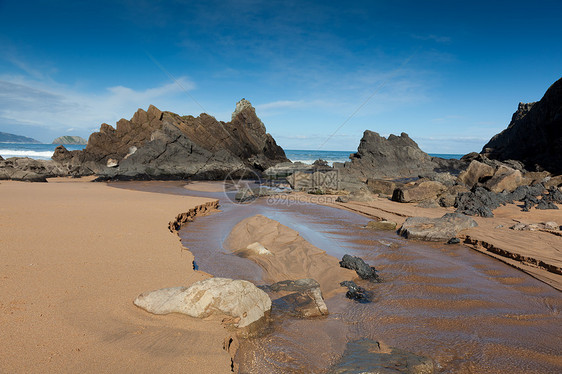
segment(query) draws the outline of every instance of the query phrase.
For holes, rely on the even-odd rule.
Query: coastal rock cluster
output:
[[[70,165],[73,172],[80,175],[87,174],[95,174],[104,179],[184,179],[188,178],[209,179],[222,179],[231,172],[247,168],[260,171],[281,162],[288,161],[283,150],[267,132],[263,122],[257,117],[254,107],[244,99],[237,104],[231,122],[224,123],[203,112],[199,117],[181,116],[171,112],[164,112],[153,106],[146,111],[139,109],[130,120],[121,119],[115,128],[106,124],[102,124],[100,131],[92,134],[85,149],[81,151],[69,151],[61,146],[56,149],[52,159],[62,164]]]

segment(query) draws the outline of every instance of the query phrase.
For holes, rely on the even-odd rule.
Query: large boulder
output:
[[[141,294],[135,299],[134,304],[153,314],[160,314],[179,313],[198,318],[203,318],[218,314],[225,314],[236,319],[235,326],[239,328],[246,327],[258,321],[268,314],[271,309],[271,300],[267,294],[248,281],[222,278],[210,278],[195,283],[189,287],[178,287],[162,289]]]
[[[492,178],[485,183],[485,187],[491,191],[498,193],[504,191],[511,192],[521,185],[525,183],[521,171],[517,170],[504,166],[500,166],[495,172]]]
[[[405,132],[398,136],[392,134],[387,138],[381,136],[375,132],[367,130],[365,131],[358,147],[358,151],[350,156],[350,161],[345,163],[340,172],[354,175],[365,182],[368,178],[389,179],[416,177],[421,174],[430,173],[438,166],[429,155],[422,151],[415,142]]]
[[[457,213],[448,213],[439,218],[415,217],[407,218],[399,231],[399,234],[409,239],[416,239],[428,241],[447,241],[452,238],[457,236],[460,231],[473,227],[478,226],[476,222],[471,218],[463,214]]]
[[[554,174],[562,174],[562,77],[550,87],[539,102],[534,103],[520,104],[507,128],[492,138],[483,148],[481,153],[492,159],[503,160],[513,159],[523,162],[527,170],[547,170]]]
[[[422,181],[411,185],[406,185],[397,189],[393,192],[392,199],[394,201],[405,203],[414,202],[419,202],[436,199],[438,195],[447,190],[446,186],[439,182],[433,181]]]
[[[458,181],[471,188],[478,183],[490,178],[493,176],[495,171],[493,167],[484,163],[480,162],[476,160],[472,160],[467,169],[460,173],[458,177]]]
[[[10,180],[34,182],[46,182],[47,178],[67,176],[70,170],[65,166],[50,160],[39,160],[28,158],[13,157],[5,160],[4,159],[0,160],[0,180]]]
[[[247,100],[243,99],[237,105],[230,122],[226,123],[204,113],[198,117],[188,116],[180,116],[171,112],[163,112],[151,105],[147,111],[139,109],[130,120],[121,119],[115,128],[106,124],[101,125],[100,131],[92,134],[85,149],[81,151],[68,151],[62,147],[58,147],[53,157],[55,161],[66,164],[78,169],[77,173],[95,173],[106,179],[174,179],[196,178],[207,179],[221,179],[236,170],[248,169],[262,171],[280,162],[288,162],[284,152],[266,132],[265,126],[257,116],[255,110]],[[111,158],[112,164],[116,167],[108,167],[108,162]]]
[[[367,186],[370,191],[374,194],[380,194],[387,195],[391,196],[396,188],[403,186],[403,183],[381,179],[369,178],[367,181]]]

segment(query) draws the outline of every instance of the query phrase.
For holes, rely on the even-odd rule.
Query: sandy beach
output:
[[[0,373],[118,372],[123,373],[161,372],[172,373],[230,373],[231,356],[223,348],[223,342],[230,334],[216,320],[201,320],[179,315],[158,316],[149,314],[133,305],[134,298],[144,291],[181,285],[187,286],[210,275],[192,269],[193,255],[182,247],[177,235],[169,231],[168,224],[180,213],[210,201],[209,199],[121,190],[99,183],[63,179],[38,184],[3,181],[0,185],[0,255],[2,259],[0,274]]]

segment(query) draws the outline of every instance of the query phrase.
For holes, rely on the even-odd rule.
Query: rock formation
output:
[[[67,145],[85,145],[87,144],[87,140],[79,136],[62,136],[53,140],[52,144]]]
[[[338,169],[344,173],[348,172],[357,175],[363,182],[369,178],[384,178],[393,179],[400,178],[417,177],[421,174],[433,172],[439,165],[431,160],[433,158],[421,150],[416,143],[405,132],[398,136],[392,134],[387,138],[381,136],[375,132],[366,130],[359,144],[358,151],[350,156],[350,161],[345,163],[343,168]]]
[[[478,226],[474,220],[464,214],[456,213],[447,213],[442,217],[438,218],[416,217],[407,218],[398,233],[409,239],[417,239],[429,241],[441,241],[445,242],[454,237],[462,230]]]
[[[231,122],[222,122],[209,115],[203,113],[199,117],[181,116],[171,112],[163,112],[151,105],[146,111],[139,109],[130,120],[121,119],[115,128],[106,124],[101,125],[100,131],[92,134],[85,149],[81,151],[69,151],[61,146],[57,147],[52,159],[64,164],[69,164],[77,174],[96,174],[105,179],[183,179],[191,177],[203,179],[219,179],[236,170],[246,168],[262,171],[280,162],[288,161],[282,148],[278,146],[272,136],[266,133],[266,128],[249,102],[244,99],[238,103]]]
[[[539,102],[525,104],[521,102],[506,130],[496,135],[483,147],[482,154],[492,159],[503,160],[513,159],[523,162],[527,170],[547,170],[554,174],[562,174],[562,77],[550,87]]]

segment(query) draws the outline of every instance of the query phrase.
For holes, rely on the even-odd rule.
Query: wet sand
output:
[[[261,214],[296,231],[311,244],[338,258],[347,253],[360,256],[379,270],[384,282],[376,285],[356,280],[362,286],[374,292],[376,300],[370,304],[359,304],[346,299],[341,292],[326,300],[330,313],[327,317],[308,320],[282,319],[274,321],[270,334],[243,342],[237,358],[243,373],[322,373],[338,360],[347,342],[361,338],[380,340],[388,345],[432,358],[438,366],[438,373],[557,373],[562,371],[562,300],[560,292],[520,271],[463,245],[451,246],[404,240],[392,232],[374,231],[363,229],[369,218],[342,210],[313,204],[268,203],[266,198],[247,205],[232,204],[224,195],[209,193],[205,196],[221,198],[221,213],[198,219],[179,233],[183,241],[194,255],[199,268],[216,275],[250,280],[258,284],[266,283],[267,275],[265,270],[252,261],[232,254],[225,241],[237,223],[246,218]],[[134,187],[160,192],[186,194],[192,193],[178,185],[162,183]]]
[[[177,236],[169,231],[168,224],[177,214],[211,200],[203,198],[149,193],[116,189],[101,183],[87,183],[81,180],[61,179],[42,183],[0,182],[0,340],[0,373],[98,373],[103,372],[126,373],[160,372],[173,373],[230,373],[230,356],[223,348],[223,341],[231,335],[217,321],[196,319],[179,315],[158,316],[150,314],[132,305],[136,296],[145,291],[166,287],[187,285],[210,276],[192,269],[193,254],[183,248]]]

